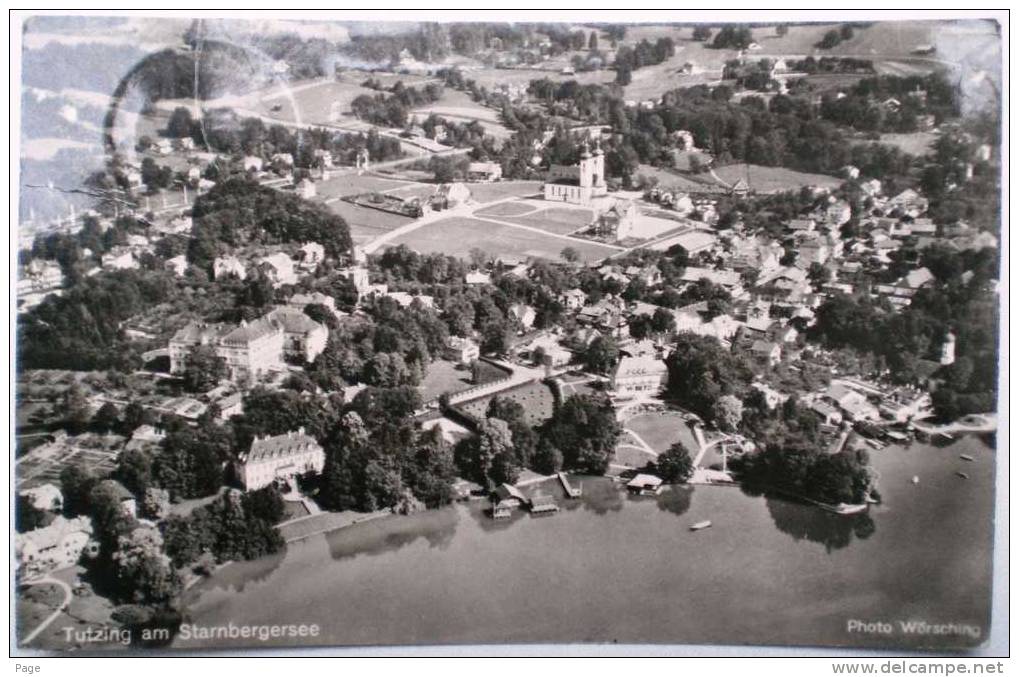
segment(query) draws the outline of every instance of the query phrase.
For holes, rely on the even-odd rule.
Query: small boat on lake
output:
[[[858,504],[851,504],[841,503],[833,507],[832,512],[841,515],[852,515],[864,512],[868,509],[868,503]]]
[[[918,484],[919,482],[920,481],[918,476],[914,475],[911,479],[911,482],[914,484]]]
[[[966,454],[960,454],[960,459],[971,462],[975,460],[973,456]]]
[[[959,471],[955,473],[957,474],[956,475],[963,479],[969,479],[969,475],[968,474],[964,472]]]
[[[890,440],[897,442],[905,442],[909,440],[909,436],[907,434],[897,431],[892,430],[888,430],[885,434]]]
[[[698,531],[712,526],[712,522],[709,520],[703,520],[705,521],[698,522],[694,524],[689,527],[690,531]]]

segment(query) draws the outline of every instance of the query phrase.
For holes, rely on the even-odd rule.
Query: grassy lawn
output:
[[[334,197],[339,197],[372,191],[383,191],[406,186],[406,183],[369,175],[358,175],[354,173],[347,173],[328,180],[316,183],[317,197],[322,200]]]
[[[281,521],[283,522],[307,516],[310,514],[308,510],[301,501],[284,501],[284,516]]]
[[[929,153],[933,146],[934,142],[938,139],[938,135],[930,132],[914,132],[916,133],[902,134],[890,133],[882,134],[879,143],[896,147],[906,153],[916,156],[923,156]]]
[[[477,216],[508,217],[521,216],[527,214],[531,214],[536,211],[536,207],[524,202],[506,202],[489,206],[475,212]]]
[[[535,181],[498,181],[500,182],[471,184],[470,187],[473,199],[480,203],[490,202],[510,197],[522,197],[531,196],[541,192],[543,183]]]
[[[682,441],[692,454],[696,454],[698,447],[695,437],[679,413],[673,412],[649,413],[641,414],[626,421],[624,427],[634,431],[653,449],[661,454],[677,441]]]
[[[556,207],[542,210],[536,213],[524,216],[510,217],[503,217],[508,221],[525,225],[558,234],[569,234],[590,224],[593,217],[593,211],[586,209],[575,209]]]
[[[637,468],[642,468],[650,462],[654,461],[656,457],[633,445],[629,435],[624,434],[621,438],[622,443],[616,446],[612,463]]]
[[[452,362],[444,360],[435,360],[429,365],[422,383],[417,387],[421,393],[422,400],[426,402],[438,397],[444,392],[455,393],[472,386],[470,368],[460,368]]]
[[[513,255],[521,257],[539,257],[553,260],[559,258],[560,252],[569,245],[577,250],[584,261],[595,261],[607,256],[616,250],[595,243],[575,242],[491,222],[474,219],[454,217],[437,221],[397,237],[393,244],[404,244],[421,253],[439,252],[458,257],[466,257],[473,248],[479,248],[494,256]]]
[[[350,103],[360,94],[375,94],[372,90],[360,86],[360,84],[323,80],[317,83],[305,82],[292,82],[288,91],[261,97],[257,104],[257,110],[264,115],[283,121],[325,124],[345,120],[331,120],[332,113],[338,113],[350,121],[357,121],[350,113]],[[276,105],[280,106],[280,110],[272,110]]]
[[[385,233],[411,222],[410,217],[404,217],[374,209],[357,206],[341,200],[337,200],[327,205],[329,209],[342,217],[349,225],[352,239],[358,244],[368,241]]]
[[[805,173],[779,167],[769,167],[754,165],[734,164],[715,169],[715,174],[728,184],[734,184],[741,178],[746,180],[748,176],[751,189],[759,193],[766,193],[797,190],[804,186],[813,185],[829,188],[836,188],[843,182],[839,179],[826,175]]]
[[[498,393],[499,397],[508,398],[521,404],[525,408],[527,425],[535,426],[540,424],[552,415],[554,402],[550,389],[542,383],[534,383]],[[491,398],[484,398],[459,405],[461,409],[467,413],[480,417],[484,416]]]
[[[437,184],[404,184],[400,187],[386,190],[387,194],[399,197],[406,200],[415,198],[426,200],[436,192]]]

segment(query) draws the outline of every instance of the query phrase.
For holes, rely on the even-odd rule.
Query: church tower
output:
[[[596,183],[600,179],[597,169],[596,160],[592,155],[586,141],[583,143],[579,166],[579,184],[583,192],[587,193]]]

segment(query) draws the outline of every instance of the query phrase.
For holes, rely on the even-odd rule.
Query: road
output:
[[[41,578],[28,581],[24,584],[29,586],[33,585],[52,584],[56,585],[62,589],[64,593],[64,599],[54,612],[46,618],[34,629],[20,641],[22,646],[26,645],[36,638],[42,632],[68,608],[72,597],[72,591],[69,585],[65,582],[47,575]]]

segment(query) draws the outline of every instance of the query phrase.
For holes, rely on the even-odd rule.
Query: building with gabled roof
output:
[[[218,280],[230,275],[235,275],[239,280],[244,280],[246,276],[246,267],[236,256],[226,256],[214,258],[213,267],[213,279]]]
[[[243,322],[220,339],[217,353],[226,360],[231,379],[236,381],[263,377],[271,372],[284,370],[283,360],[285,336],[282,324],[265,317],[249,322]]]
[[[237,465],[238,475],[246,491],[253,491],[270,485],[279,480],[288,480],[294,477],[311,473],[320,474],[325,464],[325,453],[321,445],[302,428],[280,435],[265,437],[256,436],[247,452],[241,455]]]
[[[93,529],[91,520],[85,516],[69,519],[58,515],[48,526],[15,535],[15,550],[18,567],[27,574],[37,575],[47,573],[75,565],[90,546]]]
[[[297,309],[290,306],[279,306],[267,314],[264,318],[282,325],[284,337],[283,350],[284,357],[303,362],[311,363],[325,348],[329,333],[327,327],[313,320],[301,309]]]

